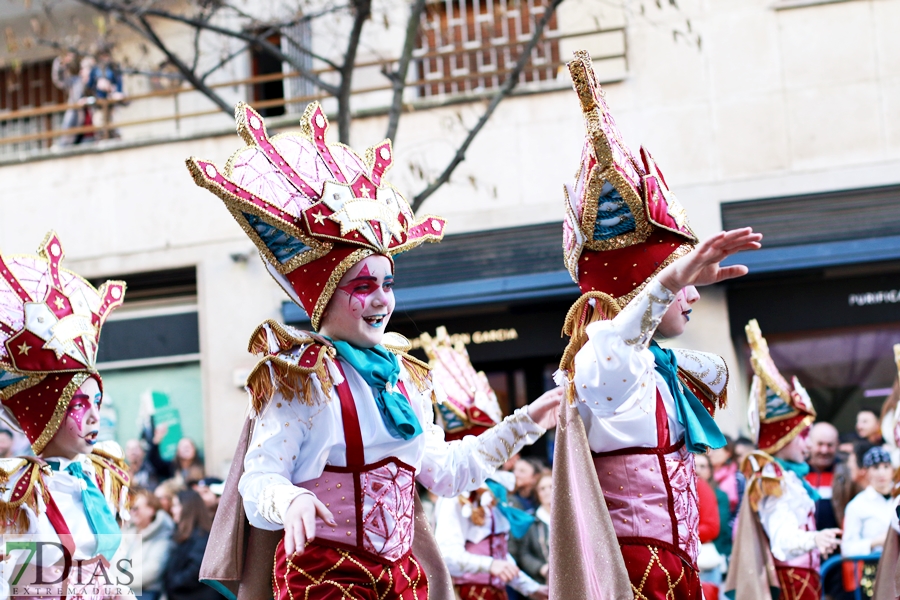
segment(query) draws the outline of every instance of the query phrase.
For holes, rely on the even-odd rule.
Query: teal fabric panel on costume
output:
[[[256,215],[245,213],[241,213],[250,225],[251,225],[269,249],[280,263],[285,263],[296,256],[310,249],[304,242],[288,234],[282,230],[264,221]]]
[[[634,231],[636,226],[633,214],[627,204],[616,189],[608,182],[604,182],[598,201],[598,210],[594,230],[593,239],[597,241],[610,239],[627,232]]]

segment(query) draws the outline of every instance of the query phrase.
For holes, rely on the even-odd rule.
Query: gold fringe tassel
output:
[[[568,335],[570,339],[560,362],[560,369],[571,373],[575,356],[587,340],[586,326],[596,321],[611,320],[622,310],[614,298],[602,292],[592,291],[584,294],[571,306],[566,316],[561,334]],[[594,306],[591,305],[590,300],[594,300]]]

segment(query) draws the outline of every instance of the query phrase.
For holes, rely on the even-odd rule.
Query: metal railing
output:
[[[863,595],[863,587],[860,583],[862,579],[863,571],[860,567],[860,563],[867,564],[877,564],[881,556],[881,552],[877,552],[867,555],[846,557],[839,555],[834,556],[826,560],[820,567],[820,579],[822,587],[822,600],[826,600],[826,592],[824,584],[826,577],[831,571],[837,567],[841,567],[843,563],[848,562],[852,564],[853,576],[857,584],[854,590],[854,600],[862,600],[872,594]],[[874,578],[872,582],[874,585]]]
[[[26,158],[59,150],[58,141],[63,136],[92,136],[99,139],[106,138],[115,129],[126,142],[173,138],[224,131],[229,125],[226,120],[213,119],[213,115],[224,114],[209,99],[187,85],[128,95],[115,120],[104,119],[103,125],[86,125],[65,129],[61,128],[63,115],[68,109],[85,110],[83,104],[53,104],[0,113],[0,161]],[[420,75],[420,70],[410,68],[411,74],[405,92],[405,104],[412,107],[429,106],[490,93],[490,88],[477,89],[461,86],[454,91],[449,91],[454,84],[473,80],[470,72],[446,73],[440,77]],[[299,77],[299,72],[284,72],[209,84],[209,88],[235,93],[250,101],[257,110],[284,107],[286,113],[294,113],[313,100],[325,101],[331,96],[318,90],[305,95],[252,101],[252,93],[254,85],[279,80],[287,81]],[[621,80],[627,69],[624,27],[563,34],[553,33],[547,37],[549,43],[590,36],[608,38],[605,46],[614,49],[606,54],[594,56],[595,67],[602,78],[607,64],[608,81]],[[566,87],[569,83],[563,60],[557,59],[528,67],[521,80],[518,91],[536,91]],[[376,113],[389,105],[392,85],[385,77],[383,84],[356,87],[351,94],[356,98],[368,97],[357,104],[366,106],[366,113]],[[357,70],[391,68],[397,59],[386,59],[357,63]],[[445,49],[419,52],[413,58],[419,61],[448,56]],[[510,72],[512,64],[499,64],[489,75],[502,80]],[[116,103],[99,99],[89,106],[91,111],[106,110]],[[422,92],[425,86],[444,86],[439,98]],[[521,40],[492,44],[495,51],[521,44]],[[531,71],[556,73],[557,77],[535,76]],[[315,74],[327,76],[333,69],[316,69]]]

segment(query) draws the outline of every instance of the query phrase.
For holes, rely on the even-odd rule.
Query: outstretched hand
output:
[[[560,386],[544,393],[528,406],[528,414],[531,419],[542,428],[546,430],[554,428],[558,420],[558,412],[560,404],[564,396],[564,389]]]
[[[671,291],[676,292],[690,285],[699,286],[708,285],[745,275],[749,270],[745,265],[737,265],[722,267],[719,263],[729,256],[742,251],[760,249],[762,234],[754,233],[750,227],[718,233],[703,241],[690,253],[675,261],[660,272],[659,281]]]

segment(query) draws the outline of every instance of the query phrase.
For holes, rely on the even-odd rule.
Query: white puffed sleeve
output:
[[[434,514],[436,526],[435,531],[435,538],[449,572],[454,577],[470,574],[488,573],[493,560],[490,556],[478,555],[466,551],[465,545],[467,540],[465,533],[467,519],[463,516],[460,504],[457,498],[439,498],[435,504]]]
[[[598,417],[609,417],[620,409],[646,398],[655,401],[655,360],[648,347],[654,333],[663,315],[677,296],[654,278],[613,320],[593,322],[585,329],[589,339],[576,355],[574,380],[576,394],[581,401],[578,406],[583,418],[589,420],[592,413]]]
[[[785,473],[782,482],[782,493],[780,497],[768,496],[761,500],[759,507],[759,518],[769,539],[771,552],[776,559],[784,561],[798,557],[815,549],[815,531],[805,531],[797,514],[813,509],[814,505],[799,481],[793,473]]]
[[[529,417],[526,407],[522,407],[495,426],[478,436],[467,436],[460,440],[445,442],[444,431],[432,421],[424,426],[425,448],[421,469],[417,476],[417,480],[439,496],[451,497],[476,489],[514,454],[525,446],[533,443],[546,432]],[[428,414],[433,414],[433,407],[428,403]]]
[[[268,530],[283,529],[283,517],[294,498],[303,493],[313,493],[294,485],[291,479],[293,466],[301,446],[310,433],[307,427],[309,407],[298,400],[285,401],[277,391],[262,414],[255,418],[252,435],[244,461],[244,473],[239,483],[239,488],[248,520],[255,527]]]

